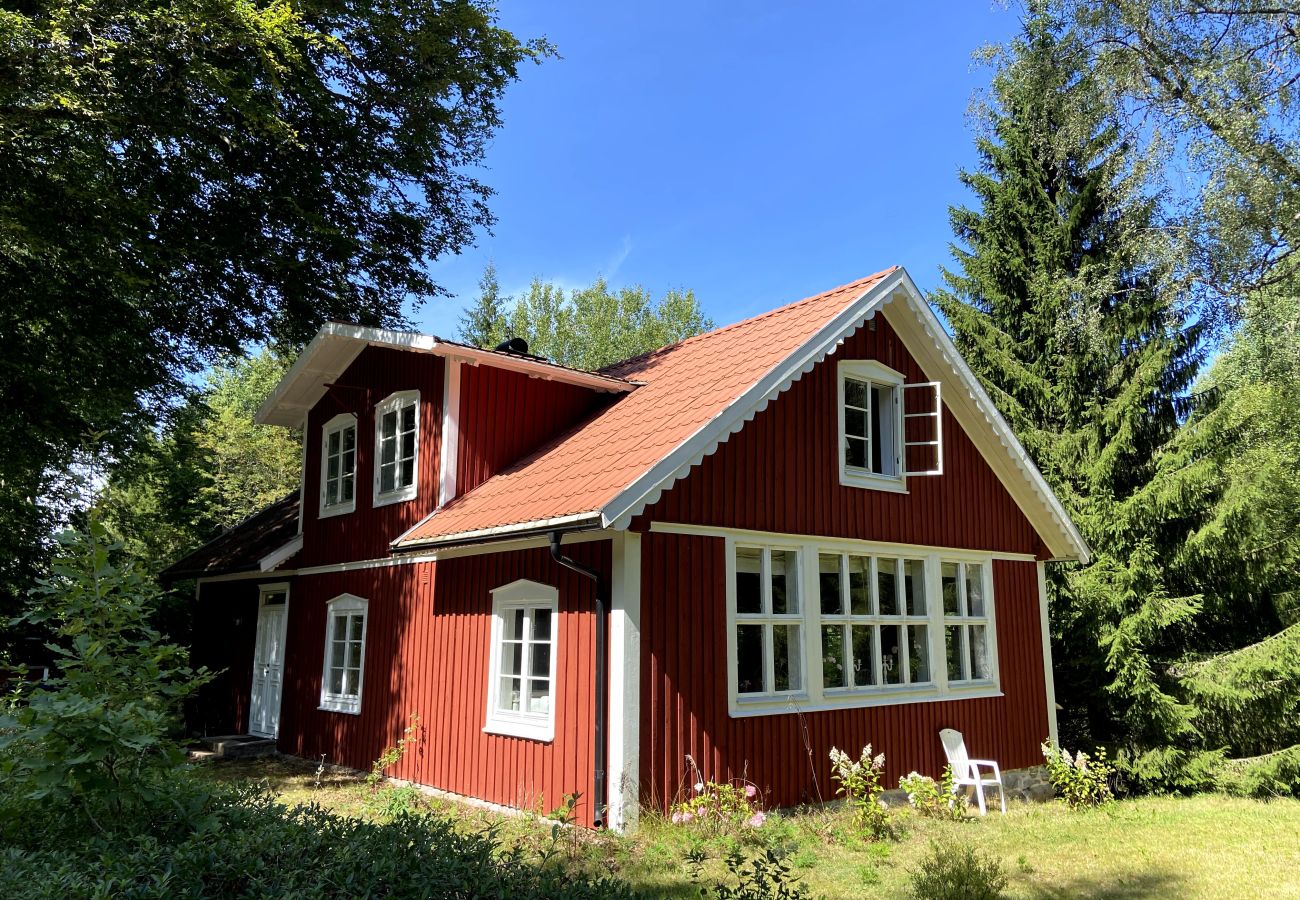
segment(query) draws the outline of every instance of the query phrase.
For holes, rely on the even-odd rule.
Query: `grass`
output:
[[[909,874],[935,841],[971,845],[1001,861],[1009,877],[1009,896],[1034,898],[1253,897],[1300,897],[1300,800],[1259,801],[1204,795],[1193,797],[1146,797],[1116,802],[1107,808],[1073,812],[1058,804],[1010,803],[1007,815],[946,822],[908,817],[905,835],[897,842],[875,844],[856,839],[846,813],[824,808],[772,815],[761,830],[734,837],[704,834],[692,827],[674,826],[658,816],[647,816],[635,836],[573,834],[560,840],[569,865],[588,871],[618,875],[636,889],[658,896],[699,897],[684,860],[693,848],[709,856],[702,871],[706,880],[724,880],[723,857],[735,847],[753,856],[764,846],[777,846],[814,897],[900,896],[907,892]],[[394,789],[371,790],[360,776],[329,771],[316,786],[315,765],[287,757],[206,764],[205,771],[221,782],[263,781],[287,803],[315,803],[349,815],[381,819]],[[467,828],[500,827],[508,845],[517,843],[541,853],[557,841],[550,827],[533,819],[500,815],[406,792],[397,801],[456,811]]]

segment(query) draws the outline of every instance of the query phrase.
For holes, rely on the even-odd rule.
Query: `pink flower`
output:
[[[676,825],[679,824],[683,824],[685,814],[679,811],[673,813],[672,818],[672,823]]]
[[[752,799],[756,797],[757,793],[757,787],[749,783],[745,788],[745,795],[747,799]]]
[[[747,826],[754,828],[758,828],[762,826],[766,819],[765,813],[761,811],[756,811],[747,821]]]

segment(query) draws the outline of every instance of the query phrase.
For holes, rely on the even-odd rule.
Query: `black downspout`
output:
[[[561,550],[561,532],[553,531],[549,535],[551,555],[555,562],[592,579],[595,585],[596,622],[595,627],[595,678],[593,824],[597,829],[604,825],[603,814],[605,807],[605,737],[606,699],[608,673],[606,660],[608,624],[606,612],[608,608],[608,585],[597,571],[562,555]]]

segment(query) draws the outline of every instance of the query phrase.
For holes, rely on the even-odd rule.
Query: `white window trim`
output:
[[[952,680],[947,681],[952,689],[959,689],[987,687],[998,684],[997,663],[997,642],[994,604],[989,600],[992,596],[992,562],[960,560],[945,556],[940,559],[940,577],[942,563],[956,564],[958,568],[959,611],[968,609],[966,568],[973,562],[981,566],[981,587],[985,601],[985,616],[978,617],[967,614],[954,616],[943,613],[945,634],[944,643],[945,655],[942,661],[943,674],[947,679],[946,629],[949,624],[957,626],[984,625],[986,630],[986,651],[988,655],[989,677],[984,679],[972,678]],[[940,601],[942,604],[942,583],[940,579]]]
[[[346,593],[338,596],[327,602],[324,651],[322,666],[321,696],[319,709],[323,710],[360,715],[364,683],[366,648],[369,624],[368,600]],[[334,635],[335,615],[361,612],[363,621],[357,690],[356,696],[332,693],[328,691],[330,660]]]
[[[523,738],[549,743],[554,740],[555,714],[560,694],[556,679],[560,625],[558,605],[558,592],[555,587],[524,579],[520,579],[492,590],[493,610],[490,633],[487,703],[484,732]],[[551,613],[550,665],[549,682],[552,693],[548,713],[512,712],[499,709],[500,669],[502,641],[506,611],[522,608],[549,608]]]
[[[739,694],[735,660],[738,656],[737,639],[737,625],[748,624],[764,626],[764,684],[775,685],[773,625],[798,625],[804,638],[803,629],[807,627],[807,598],[804,594],[807,580],[804,576],[806,565],[799,545],[741,541],[732,545],[729,555],[729,610],[730,620],[728,630],[729,654],[729,686],[736,703],[742,706],[755,706],[767,703],[796,701],[808,698],[808,667],[806,657],[807,640],[800,648],[800,671],[802,683],[799,687],[784,691],[772,690]],[[771,585],[770,556],[773,551],[796,552],[797,566],[795,576],[800,612],[796,614],[775,614],[771,612]],[[743,614],[737,612],[735,590],[735,551],[737,547],[762,551],[760,569],[761,613]]]
[[[411,500],[417,497],[420,477],[421,403],[418,389],[394,392],[374,407],[374,437],[372,506],[377,507]],[[398,410],[414,401],[415,411],[415,447],[413,461],[413,479],[411,484],[382,493],[380,487],[381,471],[381,429],[383,414],[394,409]]]
[[[836,412],[838,445],[838,466],[841,485],[902,493],[907,493],[903,444],[904,437],[903,406],[900,395],[906,381],[902,374],[875,360],[840,360],[837,366],[837,399]],[[845,425],[845,378],[887,384],[893,388],[894,404],[893,452],[895,456],[895,475],[883,475],[847,465]]]
[[[997,651],[996,600],[993,590],[993,554],[910,545],[890,545],[883,554],[880,545],[775,535],[767,537],[723,533],[726,575],[726,628],[728,709],[731,717],[740,717],[1002,696]],[[821,552],[924,560],[931,681],[922,684],[873,686],[868,688],[824,688],[822,678],[820,593],[818,567],[810,564]],[[803,691],[774,695],[739,695],[737,689],[736,598],[736,546],[751,548],[758,546],[799,551],[803,649]],[[981,562],[989,625],[990,679],[948,684],[940,574],[943,561]]]
[[[321,427],[320,450],[319,497],[319,519],[353,512],[356,506],[357,484],[357,473],[359,469],[359,442],[354,442],[353,473],[353,491],[351,500],[327,505],[326,498],[328,471],[328,440],[331,434],[352,427],[355,431],[357,424],[357,416],[351,413],[343,413],[333,417]]]

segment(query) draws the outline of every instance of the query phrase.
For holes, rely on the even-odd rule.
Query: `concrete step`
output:
[[[275,740],[252,735],[223,735],[203,737],[199,742],[199,752],[204,752],[218,758],[243,758],[270,755],[277,753]]]

